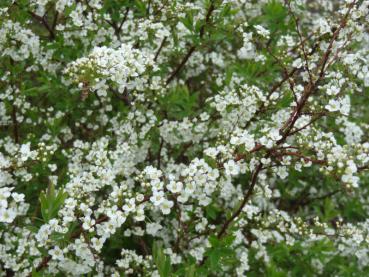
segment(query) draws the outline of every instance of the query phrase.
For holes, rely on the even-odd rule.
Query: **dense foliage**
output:
[[[369,276],[369,110],[369,0],[192,0],[0,0],[0,276],[174,276],[181,277],[224,276]]]

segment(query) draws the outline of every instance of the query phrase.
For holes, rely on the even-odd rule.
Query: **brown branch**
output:
[[[281,152],[273,154],[273,156],[277,157],[290,156],[294,156],[305,160],[311,162],[315,164],[325,164],[328,162],[325,160],[321,160],[315,159],[308,157],[307,157],[302,154],[298,152],[286,151],[282,151],[284,152]]]
[[[342,189],[337,189],[333,191],[332,191],[320,196],[313,198],[309,198],[304,201],[303,200],[300,204],[300,206],[305,206],[310,203],[314,201],[321,200],[325,199],[334,195],[337,194],[337,193],[342,191]]]
[[[124,93],[120,93],[116,90],[111,88],[111,90],[117,98],[123,102],[126,106],[131,106],[131,102],[128,95],[128,90],[126,86],[123,92]]]
[[[108,23],[114,30],[114,32],[118,39],[120,39],[121,32],[123,25],[125,22],[128,16],[129,10],[130,10],[129,7],[127,7],[124,14],[123,18],[118,27],[116,23],[117,22],[106,20],[107,19],[103,20]]]
[[[301,127],[294,130],[290,132],[290,136],[295,134],[296,133],[297,133],[305,129],[311,125],[315,122],[317,121],[327,114],[327,113],[324,112],[318,115],[318,116],[314,118],[308,123]]]
[[[329,44],[327,50],[322,58],[319,63],[319,64],[321,67],[321,68],[318,80],[317,82],[321,80],[323,77],[325,73],[326,64],[332,51],[333,45],[333,44],[338,37],[342,29],[346,26],[348,18],[353,8],[357,1],[353,1],[349,6],[348,9],[339,26],[335,31]]]
[[[161,141],[160,143],[158,152],[157,157],[157,166],[160,170],[161,164],[161,154],[164,143],[164,139],[162,138],[161,137]]]
[[[52,32],[54,35],[55,37],[55,32],[58,18],[59,14],[57,11],[55,13],[53,22],[51,27],[52,31]]]
[[[295,85],[293,80],[291,80],[291,76],[292,78],[294,74],[290,75],[287,68],[279,58],[273,54],[270,48],[268,46],[267,50],[271,56],[275,59],[276,63],[282,68],[284,77],[284,83],[287,79],[288,81],[290,86],[290,90],[292,91],[294,98],[294,100],[297,104],[297,95],[296,95],[294,87]],[[270,98],[269,94],[268,96],[268,100]]]
[[[12,106],[12,111],[11,115],[13,126],[13,131],[14,141],[17,143],[19,143],[20,139],[19,137],[19,133],[17,117],[17,109],[15,105]]]
[[[154,58],[154,62],[156,62],[161,51],[167,39],[167,37],[164,37],[156,53]]]
[[[188,60],[196,49],[196,45],[192,45],[189,49],[187,53],[177,67],[175,68],[167,79],[166,82],[166,84],[168,84],[174,80],[174,79],[179,73],[187,62]],[[210,20],[211,15],[215,8],[214,4],[215,3],[211,2],[206,15],[205,22],[201,27],[199,33],[199,38],[202,39],[205,33],[205,28],[208,24]]]
[[[50,26],[45,17],[46,15],[46,14],[43,16],[42,17],[38,15],[31,11],[28,11],[28,12],[34,19],[38,21],[46,28],[49,33],[49,37],[51,40],[55,39],[55,34],[53,28]]]
[[[123,18],[118,28],[119,35],[121,30],[122,28],[122,27],[126,20],[128,16],[129,11],[129,7],[127,7]]]
[[[334,42],[337,38],[339,34],[340,30],[346,26],[347,19],[355,2],[355,0],[350,6],[346,14],[342,20],[339,28],[337,29],[332,37],[331,41],[327,50],[323,56],[320,63],[321,67],[321,73],[319,78],[314,84],[310,83],[305,86],[303,94],[300,99],[298,104],[285,124],[280,130],[283,134],[281,139],[277,141],[277,145],[283,144],[286,140],[290,132],[298,118],[306,102],[309,97],[313,92],[319,81],[323,78],[324,74],[325,65],[330,55],[332,47]],[[245,194],[240,206],[227,221],[226,221],[218,234],[218,238],[221,238],[226,232],[229,226],[235,218],[237,218],[241,213],[243,208],[251,196],[254,188],[256,184],[258,175],[262,169],[262,163],[259,163],[252,175],[249,187]],[[264,156],[267,158],[272,154],[273,148]],[[257,151],[263,147],[262,145],[257,147],[254,151]],[[206,257],[205,257],[200,264],[204,264]],[[289,152],[292,153],[296,152]]]
[[[273,85],[267,96],[268,101],[269,100],[272,94],[275,92],[287,81],[300,69],[298,68],[293,68],[289,73],[285,74],[284,75],[283,79]],[[245,128],[249,127],[252,122],[262,113],[264,112],[265,106],[265,102],[262,102],[262,103],[252,117],[248,121],[245,125]]]
[[[294,21],[296,27],[296,31],[298,35],[300,41],[300,45],[302,49],[305,63],[305,66],[309,76],[309,79],[310,83],[313,83],[313,77],[309,66],[308,59],[308,55],[306,51],[305,43],[306,41],[303,37],[301,33],[299,25],[299,21],[296,17],[294,13],[291,8],[291,3],[289,0],[288,5],[288,9],[290,14]]]
[[[181,62],[176,68],[170,75],[168,79],[166,80],[166,84],[168,84],[172,81],[174,80],[174,79],[184,66],[195,50],[196,48],[196,46],[192,46],[184,57]]]
[[[290,133],[301,113],[307,101],[310,96],[315,90],[318,85],[323,78],[325,74],[326,64],[331,54],[334,41],[339,37],[340,31],[347,25],[347,20],[356,1],[355,1],[350,4],[347,12],[341,21],[340,25],[335,31],[331,39],[328,47],[326,51],[318,63],[317,70],[320,71],[318,79],[313,83],[308,83],[305,87],[302,95],[297,105],[294,109],[289,118],[281,129],[282,137],[276,144],[282,144],[290,134]]]
[[[239,216],[247,202],[251,196],[254,188],[256,184],[257,180],[259,174],[262,169],[262,163],[259,163],[252,175],[249,187],[244,196],[239,208],[233,214],[223,225],[220,231],[216,237],[221,238],[226,232],[229,226],[232,222],[233,220]]]

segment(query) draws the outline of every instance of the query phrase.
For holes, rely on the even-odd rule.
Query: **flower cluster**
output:
[[[15,192],[12,193],[11,190],[14,188],[4,187],[0,189],[0,222],[6,223],[10,223],[14,221],[15,217],[18,215],[22,215],[26,214],[29,205],[24,203],[24,194],[20,194]]]
[[[147,80],[148,76],[144,74],[148,67],[152,68],[154,65],[152,56],[147,55],[136,49],[133,49],[131,45],[127,44],[122,44],[118,49],[112,49],[104,46],[102,47],[95,47],[88,56],[79,59],[69,64],[64,72],[82,89],[89,89],[98,91],[102,95],[102,91],[107,91],[108,87],[107,82],[112,82],[120,93],[123,93],[125,89],[132,90],[143,90],[147,84]]]
[[[293,1],[274,0],[270,1],[229,0],[163,1],[159,0],[125,1],[98,0],[82,1],[60,0],[0,1],[0,276],[249,276],[369,276],[369,270],[369,200],[369,123],[368,119],[369,55],[369,0]]]

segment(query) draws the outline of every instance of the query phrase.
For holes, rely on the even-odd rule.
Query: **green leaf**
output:
[[[41,213],[43,218],[45,222],[49,222],[48,221],[56,216],[61,206],[64,202],[67,197],[67,192],[66,194],[63,190],[59,190],[57,193],[53,184],[50,184],[46,193],[44,192],[41,193],[39,198],[41,206]]]
[[[153,245],[153,251],[152,249],[154,263],[155,263],[159,272],[160,277],[168,277],[172,275],[172,268],[170,258],[169,256],[165,255],[164,250],[163,252],[162,242],[154,242]]]
[[[197,102],[199,96],[195,93],[190,93],[186,86],[179,86],[174,88],[170,93],[160,100],[160,101],[169,117],[175,119],[182,119],[189,116],[193,115],[198,105]]]
[[[45,84],[45,85],[35,87],[24,90],[23,93],[30,96],[36,96],[40,94],[40,93],[44,93],[50,91],[52,88],[49,84]],[[55,90],[55,87],[54,88]]]
[[[217,218],[218,209],[213,205],[208,205],[206,208],[206,213],[207,217],[208,217],[214,220]]]
[[[139,0],[136,0],[135,3],[137,10],[139,14],[140,15],[142,16],[146,14],[146,6],[144,2]]]
[[[192,12],[187,12],[186,16],[182,18],[180,18],[180,20],[187,29],[192,32],[194,27],[193,14]]]
[[[194,277],[195,275],[196,269],[195,264],[194,264],[190,265],[190,266],[186,268],[185,275],[185,277]]]
[[[39,277],[40,276],[41,277],[42,275],[42,274],[38,272],[34,269],[32,271],[32,277]]]

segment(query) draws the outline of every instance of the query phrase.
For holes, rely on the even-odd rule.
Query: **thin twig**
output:
[[[177,67],[175,68],[167,79],[166,84],[168,84],[172,81],[174,80],[174,79],[182,69],[188,60],[196,49],[196,45],[192,45],[189,49],[187,53],[183,58]],[[212,1],[207,12],[204,24],[201,27],[199,33],[199,38],[202,39],[205,33],[205,28],[208,24],[210,20],[211,15],[215,8],[214,4]]]
[[[17,143],[19,143],[20,139],[19,137],[19,133],[17,117],[17,109],[15,105],[13,105],[12,108],[12,112],[11,116],[13,124],[13,129],[14,141]]]
[[[162,41],[156,53],[154,58],[154,62],[156,62],[158,58],[160,53],[162,50],[165,43],[167,39],[167,37],[165,36]]]

